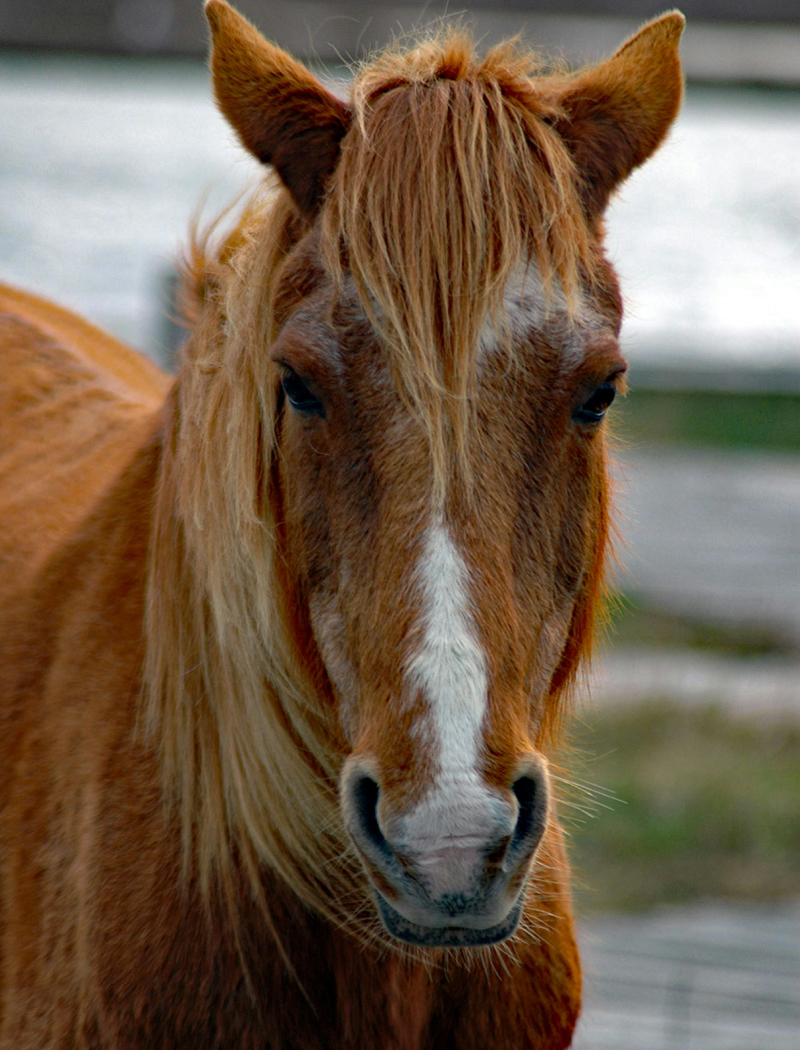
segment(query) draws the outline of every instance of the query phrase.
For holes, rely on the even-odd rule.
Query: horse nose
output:
[[[537,847],[546,827],[548,804],[547,778],[541,763],[531,759],[511,785],[510,792],[514,802],[509,802],[506,813],[501,801],[496,798],[493,802],[496,819],[494,828],[486,828],[486,821],[481,822],[487,846],[503,844],[506,850],[514,854],[530,853]],[[356,769],[347,777],[345,792],[351,797],[345,801],[345,808],[354,820],[349,821],[356,839],[381,855],[394,855],[415,843],[409,839],[407,822],[402,844],[395,847],[385,832],[378,811],[382,790],[373,772]],[[459,837],[444,818],[436,830],[434,825],[424,837],[428,846],[433,845],[431,831],[438,831],[442,843]],[[450,815],[453,822],[457,819],[455,807],[451,807]]]
[[[474,812],[474,822],[468,833],[461,826],[463,819],[456,806],[451,804],[447,813],[434,811],[430,806],[423,818],[399,814],[384,803],[384,794],[374,772],[359,772],[347,779],[344,806],[350,830],[357,844],[372,857],[401,858],[407,861],[409,857],[439,852],[452,844],[462,844],[467,841],[493,851],[500,843],[504,848],[513,840],[526,838],[534,821],[532,811],[536,790],[526,785],[521,786],[519,797],[524,800],[504,804],[498,797],[491,800],[492,814]]]
[[[525,761],[507,788],[496,788],[482,782],[454,779],[447,789],[435,789],[410,809],[391,802],[372,764],[351,763],[342,783],[342,801],[347,824],[377,891],[390,899],[399,912],[426,926],[455,925],[461,920],[478,927],[484,918],[487,926],[497,922],[497,915],[512,908],[531,860],[547,825],[548,801],[547,771],[538,755]]]

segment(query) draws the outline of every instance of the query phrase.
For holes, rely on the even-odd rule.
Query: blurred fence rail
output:
[[[586,976],[586,1004],[573,1050],[786,1050],[800,1045],[800,905],[738,907],[718,905],[677,909],[640,917],[608,917],[583,923],[581,942]]]
[[[611,51],[637,25],[663,8],[656,0],[551,0],[534,4],[529,0],[482,0],[466,4],[436,2],[429,4],[402,3],[392,0],[236,0],[236,5],[269,36],[299,56],[315,56],[325,62],[351,58],[444,15],[463,16],[487,42],[523,32],[531,42],[574,63],[591,60]],[[6,0],[0,6],[0,45],[150,53],[204,54],[208,42],[201,0]],[[690,22],[682,52],[690,79],[800,84],[800,7],[795,0],[763,0],[756,5],[747,0],[685,0],[680,5]]]

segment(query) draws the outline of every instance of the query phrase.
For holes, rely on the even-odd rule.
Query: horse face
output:
[[[313,267],[311,239],[292,261],[284,278],[288,287],[312,287],[293,308],[270,354],[282,390],[279,469],[289,566],[335,695],[351,752],[342,770],[341,799],[345,822],[367,868],[385,924],[394,935],[416,944],[488,944],[512,933],[519,918],[523,883],[548,823],[550,790],[547,764],[538,747],[578,606],[594,584],[605,531],[605,470],[601,413],[624,369],[615,338],[620,306],[614,295],[588,309],[583,325],[569,324],[557,311],[546,319],[535,277],[510,289],[506,309],[514,318],[513,346],[499,347],[488,324],[481,342],[469,454],[472,476],[469,494],[454,474],[443,502],[435,500],[431,455],[421,426],[397,389],[380,340],[347,282],[336,301],[330,279]]]
[[[600,251],[601,215],[613,188],[660,144],[678,108],[682,88],[677,49],[683,17],[669,13],[643,29],[607,62],[573,77],[530,79],[519,62],[503,81],[506,50],[495,53],[495,74],[472,61],[457,42],[434,70],[425,47],[412,74],[397,66],[365,73],[354,89],[355,115],[297,63],[261,38],[221,0],[210,0],[206,8],[214,35],[213,71],[218,102],[247,149],[276,169],[309,231],[288,256],[274,297],[278,334],[270,353],[274,384],[280,385],[275,472],[283,540],[281,557],[301,634],[319,654],[323,685],[336,699],[347,752],[340,779],[343,818],[371,880],[386,928],[401,940],[424,945],[477,945],[503,939],[518,925],[525,880],[551,820],[550,785],[542,744],[560,690],[585,646],[606,535],[606,482],[602,417],[625,368],[616,343],[621,310],[616,282]],[[465,273],[492,267],[512,240],[520,248],[502,272],[504,338],[485,317],[482,332],[470,328],[469,433],[457,452],[439,459],[397,373],[414,370],[391,356],[378,316],[390,289],[401,328],[406,290],[435,276],[437,288],[416,298],[448,314],[469,311]],[[568,312],[557,296],[547,305],[534,257],[566,258],[557,244],[566,214],[573,216],[573,276],[593,272]],[[358,241],[363,207],[371,210],[371,236],[360,239],[362,252],[389,260],[380,289],[354,270],[353,240],[325,241],[337,207]],[[430,173],[423,157],[428,139],[439,152],[431,180],[443,208],[393,191],[397,178],[414,187]],[[361,133],[384,113],[386,150],[368,143],[361,167],[348,169]],[[425,397],[447,436],[453,398],[464,395],[445,383],[440,399],[434,384]],[[395,267],[413,227],[432,251]],[[477,113],[488,115],[482,146],[470,125]],[[419,119],[422,106],[440,122],[429,137]],[[514,114],[493,146],[488,140],[505,110]],[[474,219],[489,200],[494,209],[476,236]],[[472,179],[465,158],[470,149],[484,168]],[[389,140],[403,129],[415,157]],[[494,195],[500,171],[513,193]],[[345,171],[356,171],[364,193],[357,195]],[[420,327],[436,335],[444,329],[424,316]],[[519,167],[540,171],[522,186]],[[530,210],[523,236],[514,225]]]

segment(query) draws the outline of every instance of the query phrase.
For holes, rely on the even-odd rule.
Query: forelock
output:
[[[551,80],[540,76],[537,56],[511,43],[495,48],[480,60],[467,33],[451,31],[410,51],[391,49],[358,73],[352,88],[353,123],[345,139],[322,218],[322,248],[328,266],[337,281],[348,268],[366,313],[383,340],[398,390],[424,427],[431,447],[436,485],[442,495],[447,464],[466,461],[465,446],[481,331],[489,315],[498,331],[504,331],[503,300],[508,280],[523,267],[535,266],[548,296],[554,290],[570,310],[593,264],[593,238],[580,202],[572,157],[552,125],[559,115]]]

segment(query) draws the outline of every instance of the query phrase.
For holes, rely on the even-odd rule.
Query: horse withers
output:
[[[590,647],[609,530],[605,413],[624,382],[619,287],[602,247],[604,209],[615,187],[661,143],[681,102],[678,12],[647,24],[607,62],[569,75],[547,72],[517,43],[478,56],[463,32],[444,32],[412,49],[390,48],[357,73],[345,103],[220,0],[209,0],[215,97],[245,147],[274,171],[226,232],[195,237],[185,263],[183,298],[192,329],[175,381],[70,312],[9,288],[0,290],[0,967],[0,1048],[192,1048],[548,1050],[569,1046],[580,1005],[580,969],[570,909],[568,869],[549,767],[569,689]]]

